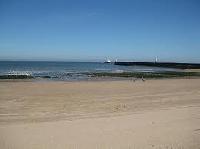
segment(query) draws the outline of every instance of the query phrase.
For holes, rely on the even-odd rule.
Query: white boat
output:
[[[107,59],[104,63],[111,63],[111,60]]]

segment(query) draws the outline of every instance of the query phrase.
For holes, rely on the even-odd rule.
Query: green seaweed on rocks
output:
[[[33,79],[34,77],[30,75],[0,75],[0,79]]]
[[[128,72],[118,73],[104,72],[101,72],[97,73],[90,73],[90,76],[93,77],[121,77],[128,78],[132,77],[137,78],[167,78],[184,77],[200,77],[200,73],[198,72]]]

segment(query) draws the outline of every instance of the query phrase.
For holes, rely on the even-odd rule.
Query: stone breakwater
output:
[[[170,68],[183,69],[200,69],[200,64],[198,63],[182,63],[166,62],[116,62],[113,64],[117,65],[132,66],[143,66],[158,67]]]

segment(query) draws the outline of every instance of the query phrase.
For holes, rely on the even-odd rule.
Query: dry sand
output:
[[[130,81],[112,81],[78,82],[0,82],[0,149],[79,149],[147,149],[151,148],[164,149],[200,149],[200,79],[167,79],[163,80],[149,80],[145,82],[139,81],[134,82]]]

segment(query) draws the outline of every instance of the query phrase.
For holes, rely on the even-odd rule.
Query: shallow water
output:
[[[149,72],[170,71],[177,71],[176,69],[164,68],[151,67],[141,66],[122,66],[111,64],[96,62],[59,62],[29,61],[0,61],[0,75],[31,75],[38,78],[47,77],[54,80],[84,80],[89,78],[89,76],[85,73],[106,72],[120,73],[123,72]]]

